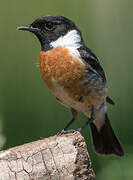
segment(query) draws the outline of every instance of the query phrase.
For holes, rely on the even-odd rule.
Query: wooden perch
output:
[[[62,136],[55,136],[40,140],[19,146],[0,152],[0,180],[94,180],[95,176],[94,172],[92,168],[91,161],[87,151],[86,145],[84,139],[79,132],[75,131],[76,132],[60,135]]]

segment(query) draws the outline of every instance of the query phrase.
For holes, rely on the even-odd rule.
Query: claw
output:
[[[64,134],[74,133],[76,130],[70,129],[72,130],[67,130],[67,131],[63,129],[62,131],[57,133],[57,136],[60,136]]]

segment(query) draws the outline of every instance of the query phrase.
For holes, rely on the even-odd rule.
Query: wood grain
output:
[[[19,146],[0,152],[0,180],[95,180],[95,175],[92,166],[90,158],[87,151],[86,145],[84,139],[79,132],[75,131],[76,132],[60,135],[62,136],[54,136],[26,144]]]

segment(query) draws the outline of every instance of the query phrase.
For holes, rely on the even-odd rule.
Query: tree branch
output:
[[[94,180],[95,176],[94,172],[92,168],[91,161],[87,151],[86,145],[84,139],[79,132],[75,131],[76,132],[60,135],[62,136],[55,136],[40,140],[19,146],[0,152],[0,180]]]

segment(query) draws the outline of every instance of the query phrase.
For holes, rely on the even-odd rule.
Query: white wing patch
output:
[[[69,31],[66,35],[60,37],[55,41],[50,43],[53,48],[55,48],[59,46],[65,47],[70,50],[71,54],[77,56],[75,57],[80,57],[80,54],[77,49],[80,48],[81,44],[81,38],[77,31],[78,30],[73,30]]]

